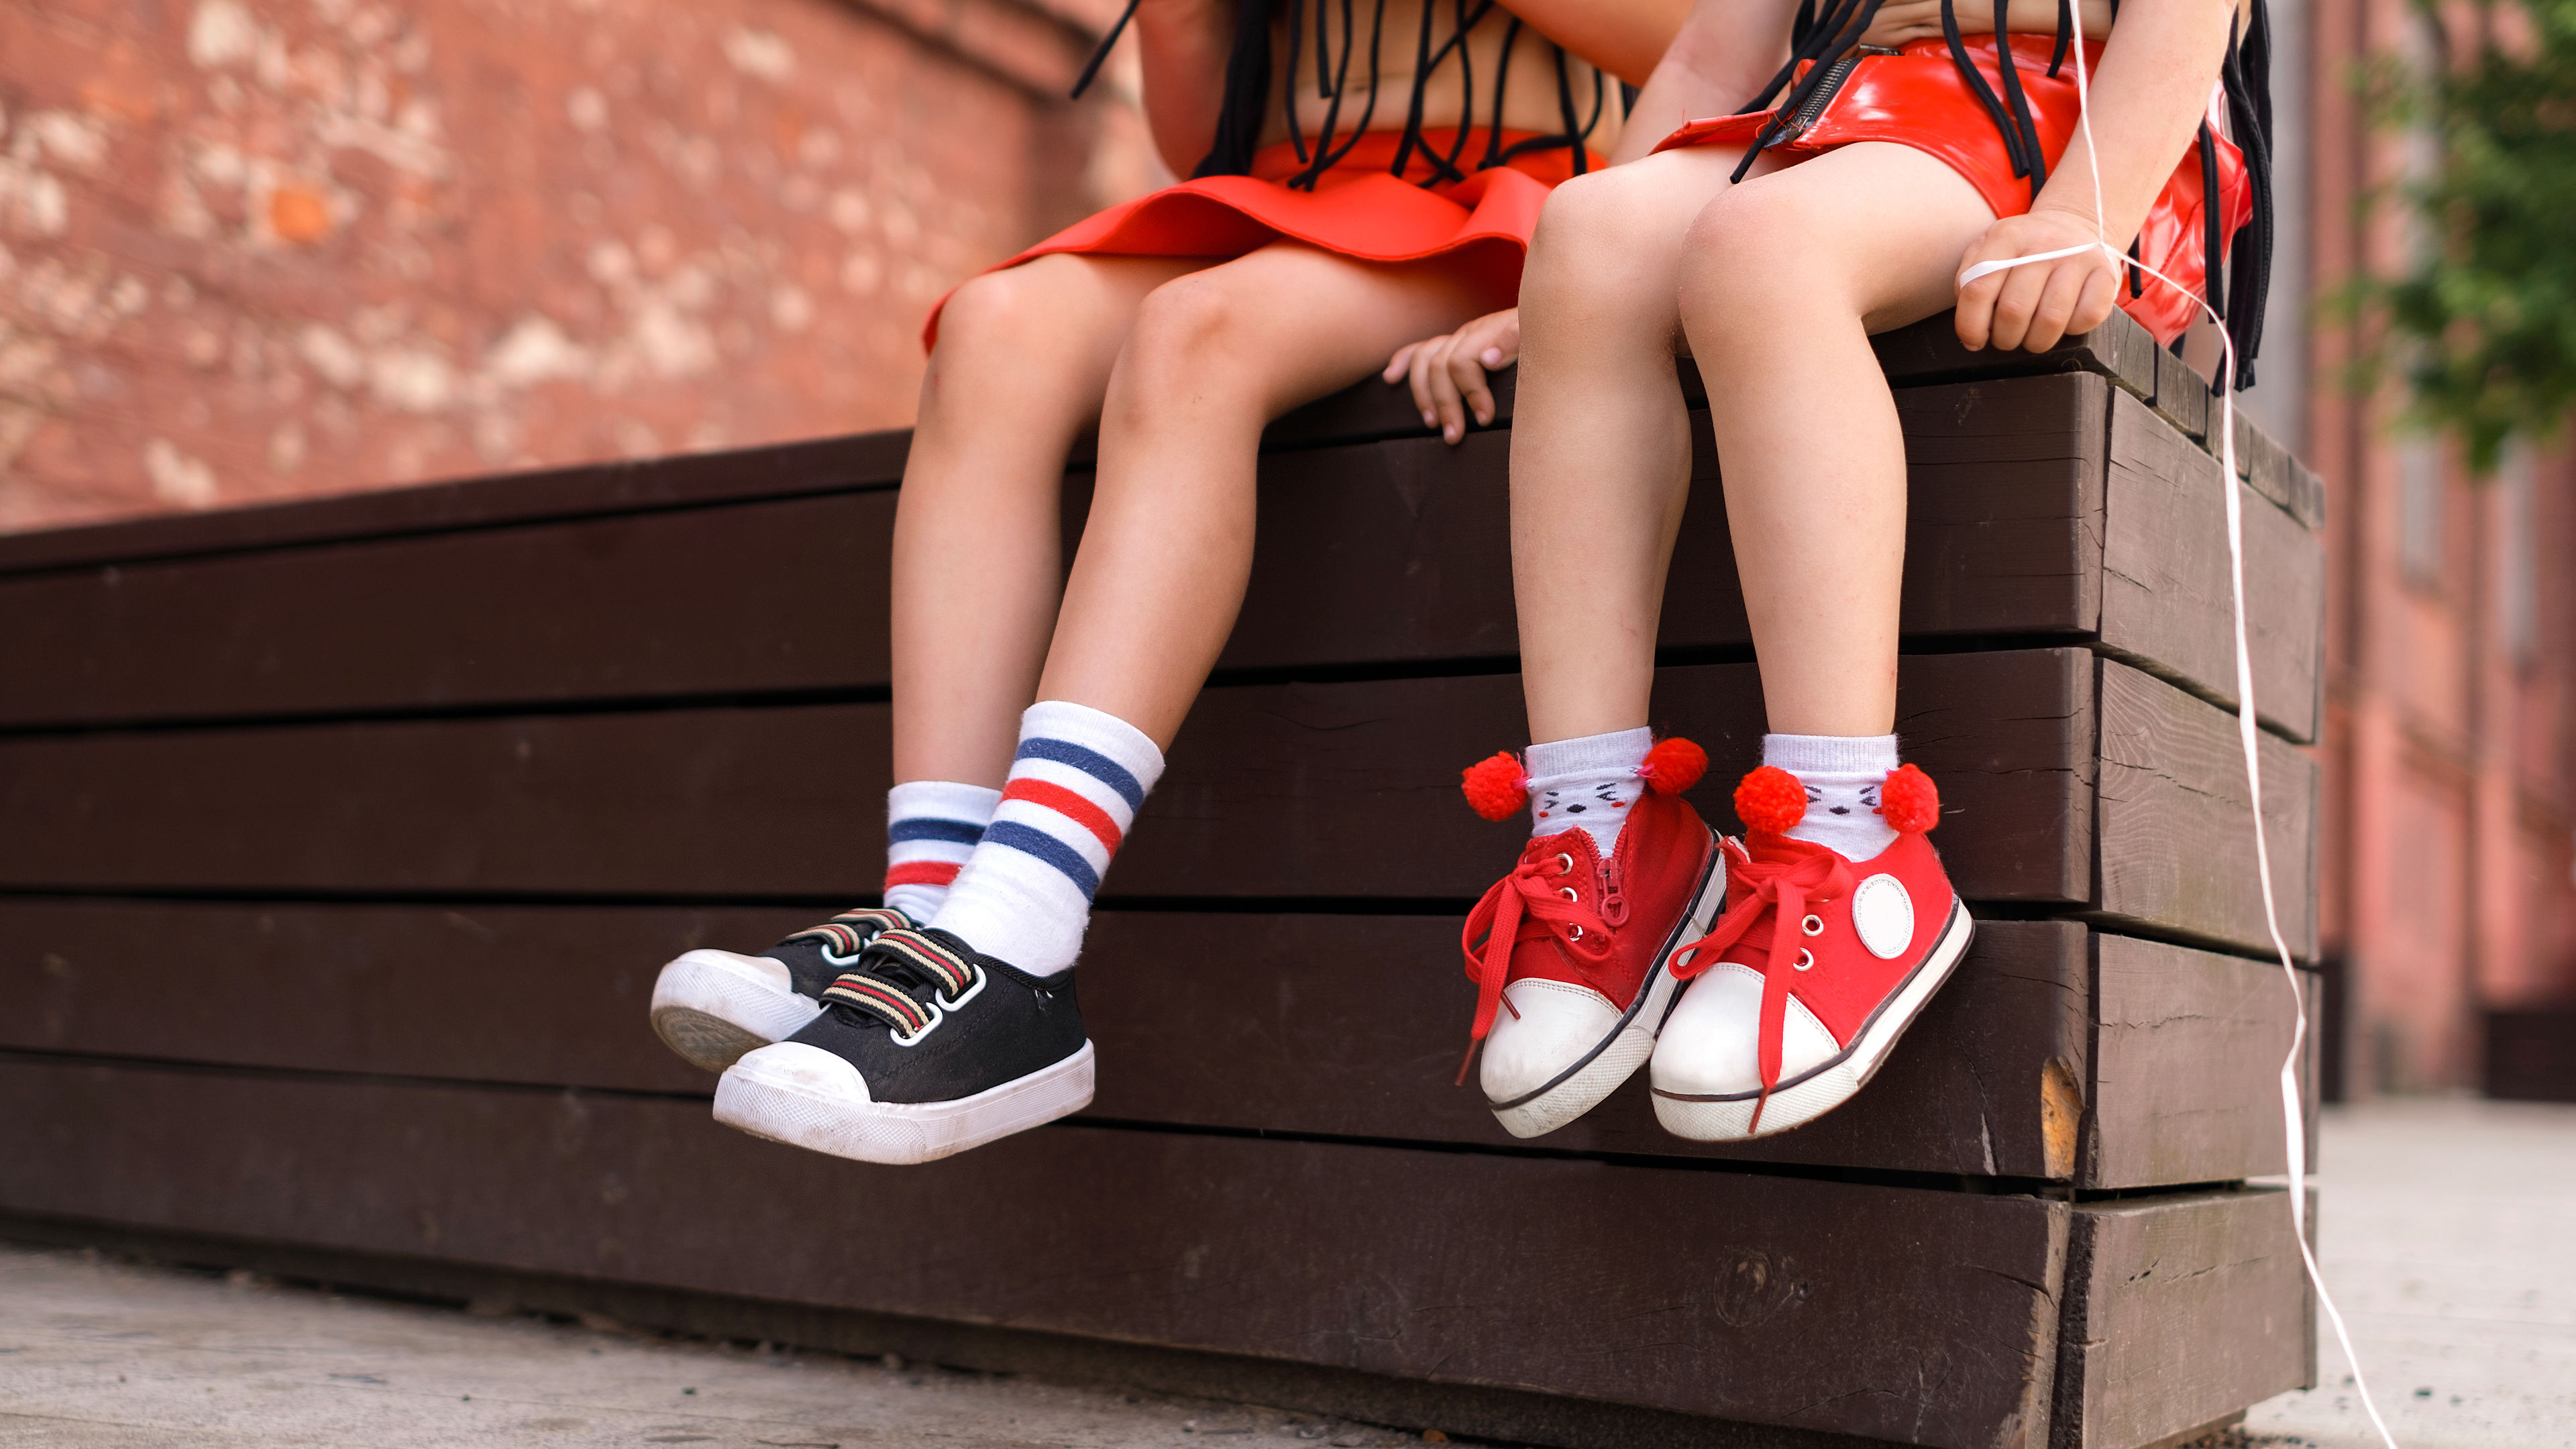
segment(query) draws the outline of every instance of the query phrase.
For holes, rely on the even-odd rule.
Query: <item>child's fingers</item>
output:
[[[2021,347],[2029,333],[2048,279],[2057,269],[2053,264],[2037,263],[2010,269],[2002,273],[2003,285],[1995,300],[1990,342],[1996,349],[2008,351]]]
[[[2121,272],[2116,268],[2096,267],[2085,283],[2070,326],[2073,331],[2088,332],[2103,325],[2116,307],[2123,280]]]
[[[1422,344],[1414,342],[1397,350],[1381,375],[1383,381],[1391,385],[1406,377],[1410,370],[1410,358]]]
[[[1954,320],[1954,331],[1962,345],[1970,351],[1982,350],[1991,340],[1994,301],[2001,289],[2003,273],[1982,277],[1958,290]]]
[[[1467,408],[1450,362],[1454,348],[1444,347],[1430,372],[1429,380],[1435,397],[1440,430],[1444,441],[1454,444],[1462,438],[1466,429]]]
[[[2047,276],[2028,331],[2023,340],[2024,349],[2037,352],[2055,346],[2068,332],[2091,271],[2082,257],[2046,266]]]
[[[1479,425],[1489,425],[1495,417],[1495,405],[1484,366],[1468,345],[1451,349],[1446,372]]]
[[[1411,348],[1408,363],[1410,389],[1415,404],[1425,427],[1437,426],[1437,399],[1432,380],[1435,360],[1445,339],[1434,339]]]

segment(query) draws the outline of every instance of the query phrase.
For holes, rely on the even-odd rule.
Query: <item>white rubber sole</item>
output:
[[[649,1011],[653,1030],[672,1050],[701,1069],[723,1073],[746,1053],[793,1035],[822,1011],[820,1003],[797,994],[784,983],[785,968],[769,961],[757,965],[731,952],[694,949],[666,964],[658,975]]]
[[[762,1138],[852,1160],[889,1165],[909,1165],[937,1160],[1077,1112],[1090,1103],[1094,1092],[1094,1047],[1088,1040],[1075,1054],[1042,1070],[963,1099],[933,1104],[856,1103],[812,1091],[795,1082],[761,1073],[756,1063],[736,1065],[718,1083],[713,1107],[716,1121]]]
[[[1659,1088],[1653,1093],[1656,1118],[1667,1131],[1688,1140],[1706,1142],[1739,1141],[1777,1135],[1806,1124],[1845,1103],[1866,1086],[1911,1023],[1952,973],[1974,936],[1974,923],[1963,904],[1956,902],[1942,936],[1902,989],[1874,1015],[1845,1052],[1791,1083],[1775,1088],[1764,1102],[1758,1092],[1718,1097],[1668,1095]],[[1758,1132],[1752,1128],[1757,1101],[1761,1112]]]
[[[1541,1089],[1506,1103],[1488,1103],[1498,1122],[1515,1138],[1532,1138],[1557,1130],[1596,1107],[1651,1058],[1658,1033],[1682,985],[1671,973],[1672,956],[1681,945],[1704,936],[1723,907],[1725,891],[1724,849],[1713,849],[1710,863],[1690,907],[1665,941],[1644,990],[1610,1035]]]

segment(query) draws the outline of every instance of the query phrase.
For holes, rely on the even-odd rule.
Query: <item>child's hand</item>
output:
[[[2045,351],[2069,334],[2089,331],[2105,322],[2116,303],[2122,273],[2097,246],[2053,261],[2035,262],[1983,276],[1958,291],[1955,334],[1972,351],[1988,346]],[[2036,209],[2029,213],[1997,220],[1967,249],[1958,266],[1961,274],[1981,262],[2050,252],[2095,242],[2100,236],[2091,218],[2063,211]]]
[[[1491,313],[1466,324],[1455,333],[1410,344],[1396,353],[1381,376],[1390,385],[1410,376],[1412,393],[1426,426],[1439,425],[1445,442],[1455,444],[1463,437],[1470,410],[1478,424],[1491,424],[1497,411],[1486,374],[1515,362],[1520,338],[1516,308]]]

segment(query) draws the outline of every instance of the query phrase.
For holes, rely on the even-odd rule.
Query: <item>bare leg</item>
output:
[[[1979,193],[1945,164],[1924,153],[1890,143],[1863,143],[1749,182],[1715,199],[1691,227],[1679,298],[1686,332],[1708,388],[1732,534],[1773,732],[1868,737],[1893,730],[1899,605],[1905,530],[1905,454],[1897,412],[1867,337],[1952,306],[1958,260],[1994,218]]]
[[[1019,715],[1032,702],[1061,583],[1059,498],[1067,450],[1098,414],[1114,362],[1143,299],[1157,286],[1206,263],[1187,260],[1054,256],[969,281],[949,302],[923,386],[918,421],[897,509],[892,564],[894,779],[941,779],[998,788],[1004,783],[1016,744]]]
[[[1669,558],[1688,491],[1690,446],[1687,415],[1675,374],[1684,235],[1702,206],[1725,188],[1739,152],[1697,149],[1662,154],[1565,183],[1551,197],[1538,228],[1521,290],[1522,351],[1512,441],[1512,528],[1515,588],[1531,739],[1553,741],[1633,728],[1647,722],[1657,624]]]
[[[1113,713],[1167,748],[1232,628],[1251,569],[1259,433],[1272,417],[1374,374],[1399,345],[1451,330],[1501,302],[1437,266],[1370,266],[1291,242],[1166,283],[1146,299],[1110,380],[1102,418],[1101,462],[1094,499],[1038,693]]]

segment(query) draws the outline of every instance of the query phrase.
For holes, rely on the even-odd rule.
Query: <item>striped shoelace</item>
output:
[[[838,914],[830,920],[791,935],[778,944],[782,946],[810,940],[820,944],[827,959],[837,963],[855,960],[861,951],[872,939],[889,930],[912,928],[915,923],[902,911],[890,908],[855,908]]]
[[[884,1021],[904,1044],[926,1032],[981,986],[982,972],[945,943],[907,926],[882,930],[870,942],[865,956],[856,967],[841,974],[821,995],[823,1002],[845,1005]]]

